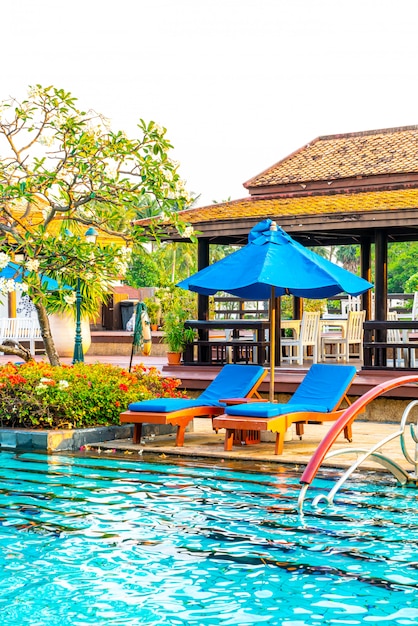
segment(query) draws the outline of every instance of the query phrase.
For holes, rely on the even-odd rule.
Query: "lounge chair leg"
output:
[[[275,451],[275,455],[279,455],[283,453],[284,441],[284,434],[277,431],[276,436]]]
[[[296,433],[299,437],[301,440],[304,433],[304,424],[300,422],[296,422]]]
[[[231,451],[232,449],[235,432],[235,430],[233,429],[226,429],[224,445],[224,450],[227,451]]]
[[[184,443],[184,439],[185,435],[186,425],[178,425],[177,428],[176,443],[176,447],[183,447]]]
[[[136,444],[140,443],[141,442],[142,434],[142,423],[135,423],[134,425],[133,438],[133,443]]]
[[[344,436],[347,440],[347,441],[351,443],[353,439],[352,438],[352,425],[350,422],[344,429]]]

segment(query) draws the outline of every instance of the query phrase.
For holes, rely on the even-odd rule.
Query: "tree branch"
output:
[[[33,356],[31,355],[30,350],[24,347],[19,343],[13,340],[8,340],[1,344],[0,345],[0,351],[7,355],[11,355],[20,357],[26,362],[33,360]]]

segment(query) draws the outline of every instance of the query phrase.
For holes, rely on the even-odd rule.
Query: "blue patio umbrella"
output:
[[[9,262],[6,267],[0,270],[0,278],[8,279],[12,279],[16,282],[20,283],[24,282],[25,277],[31,273],[27,270],[25,270],[23,266],[13,262]],[[46,285],[47,291],[55,291],[59,289],[74,289],[73,287],[66,285],[61,285],[54,279],[44,275],[42,275],[41,278],[42,285]]]
[[[224,291],[238,297],[258,300],[270,299],[270,399],[274,389],[274,361],[275,339],[274,299],[278,296],[287,295],[313,299],[322,299],[344,292],[355,297],[371,288],[372,284],[324,258],[295,241],[272,220],[267,219],[257,224],[250,232],[247,245],[219,261],[201,270],[178,284],[179,287],[205,295],[212,295],[219,291]]]

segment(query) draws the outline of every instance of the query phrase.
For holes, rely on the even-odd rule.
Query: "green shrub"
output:
[[[81,428],[102,425],[119,424],[119,414],[127,409],[129,402],[158,397],[180,397],[185,394],[178,389],[180,380],[162,377],[156,368],[147,368],[141,364],[135,367],[129,372],[119,367],[100,363],[90,365],[83,363],[67,366],[53,367],[44,362],[32,362],[17,365],[10,363],[0,367],[0,426],[19,428]]]

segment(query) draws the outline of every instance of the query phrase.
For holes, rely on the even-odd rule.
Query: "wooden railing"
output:
[[[246,300],[231,296],[214,296],[214,314],[216,319],[268,319],[268,301]],[[388,295],[388,310],[397,312],[401,318],[403,317],[411,319],[412,305],[414,298],[414,293],[393,293]],[[346,297],[340,295],[327,298],[329,314],[341,314],[341,303],[348,299]]]
[[[28,342],[30,346],[30,351],[32,355],[35,354],[35,347],[36,342],[43,342],[39,323],[37,318],[0,318],[0,344],[6,341],[13,341],[19,343],[23,343]]]
[[[214,296],[214,314],[216,319],[267,319],[269,314],[268,309],[268,301],[250,300],[246,300],[231,296]]]
[[[418,321],[368,321],[364,323],[364,362],[363,369],[377,369],[410,370],[418,369],[418,360],[414,357],[418,348]],[[388,332],[391,330],[400,330],[400,337],[398,341],[388,341]]]
[[[262,365],[269,361],[269,342],[266,338],[269,327],[268,320],[243,319],[237,320],[223,319],[206,321],[188,320],[185,324],[185,328],[191,328],[197,331],[199,337],[193,342],[188,344],[184,352],[184,365],[223,365],[227,363],[256,363]],[[216,337],[217,331],[223,332],[221,337]],[[228,334],[227,340],[225,330]]]

